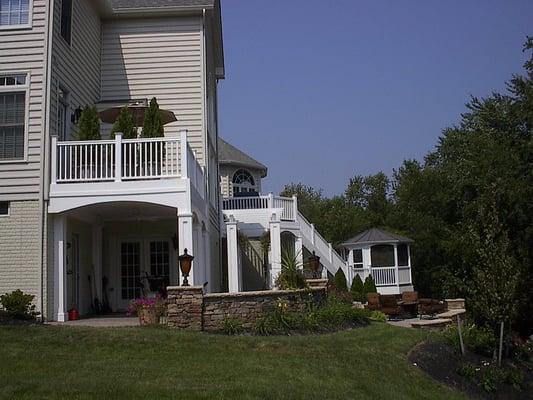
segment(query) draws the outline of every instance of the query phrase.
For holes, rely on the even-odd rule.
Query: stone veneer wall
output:
[[[326,291],[324,287],[296,290],[277,290],[231,293],[223,293],[203,294],[202,287],[168,287],[167,324],[172,327],[189,330],[203,330],[213,332],[221,330],[222,321],[226,318],[233,318],[242,321],[244,329],[250,329],[260,317],[274,310],[279,300],[283,300],[287,302],[289,310],[297,312],[303,312],[311,304],[316,306],[322,304],[326,297]]]

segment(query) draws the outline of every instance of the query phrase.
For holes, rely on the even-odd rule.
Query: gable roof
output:
[[[249,168],[259,170],[262,178],[266,177],[267,173],[267,167],[263,164],[256,160],[222,139],[223,138],[218,138],[218,145],[219,163],[223,165],[235,165]]]
[[[378,228],[371,228],[345,241],[342,245],[352,245],[356,244],[358,245],[369,244],[392,243],[410,243],[414,241],[409,238],[385,231]]]

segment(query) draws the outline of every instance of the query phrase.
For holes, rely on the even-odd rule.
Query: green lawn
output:
[[[427,332],[394,327],[381,323],[374,323],[369,327],[320,336],[270,337],[233,337],[196,333],[187,333],[161,328],[81,328],[49,326],[27,327],[0,326],[0,399],[26,398],[75,399],[95,398],[156,399],[176,398],[193,399],[458,399],[465,398],[433,381],[408,362],[406,354],[413,345],[427,338]]]

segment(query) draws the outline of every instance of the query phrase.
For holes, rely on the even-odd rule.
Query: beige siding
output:
[[[60,34],[61,0],[56,0],[54,12],[54,24],[52,54],[51,110],[50,127],[50,134],[57,134],[57,119],[58,89],[62,88],[68,92],[67,100],[69,109],[67,115],[67,122],[70,126],[71,137],[75,137],[75,126],[70,121],[70,116],[76,108],[94,104],[100,97],[100,50],[101,24],[99,18],[87,0],[73,0],[72,37],[70,46]]]
[[[26,162],[6,163],[0,163],[0,200],[34,200],[39,198],[40,165],[40,150],[42,134],[43,110],[44,78],[45,51],[47,16],[47,0],[33,0],[32,29],[0,30],[0,73],[7,72],[24,72],[29,71],[30,88],[29,93],[29,106],[27,138],[27,158]]]
[[[104,23],[102,39],[102,69],[101,80],[103,101],[150,98],[156,96],[161,108],[168,109],[174,112],[179,121],[165,126],[165,135],[172,136],[177,135],[180,129],[188,129],[190,143],[202,164],[204,157],[203,81],[202,51],[202,25],[200,17],[180,17],[178,18],[154,18],[115,20]]]
[[[0,295],[18,289],[36,296],[34,302],[39,308],[40,304],[40,255],[39,236],[40,224],[39,201],[11,201],[9,216],[0,216]]]

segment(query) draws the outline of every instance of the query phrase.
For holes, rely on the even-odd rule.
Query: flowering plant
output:
[[[153,298],[139,298],[131,300],[129,304],[128,311],[128,315],[131,315],[135,313],[139,314],[140,311],[150,311],[154,312],[159,315],[163,312],[165,303],[163,299],[159,295]]]

